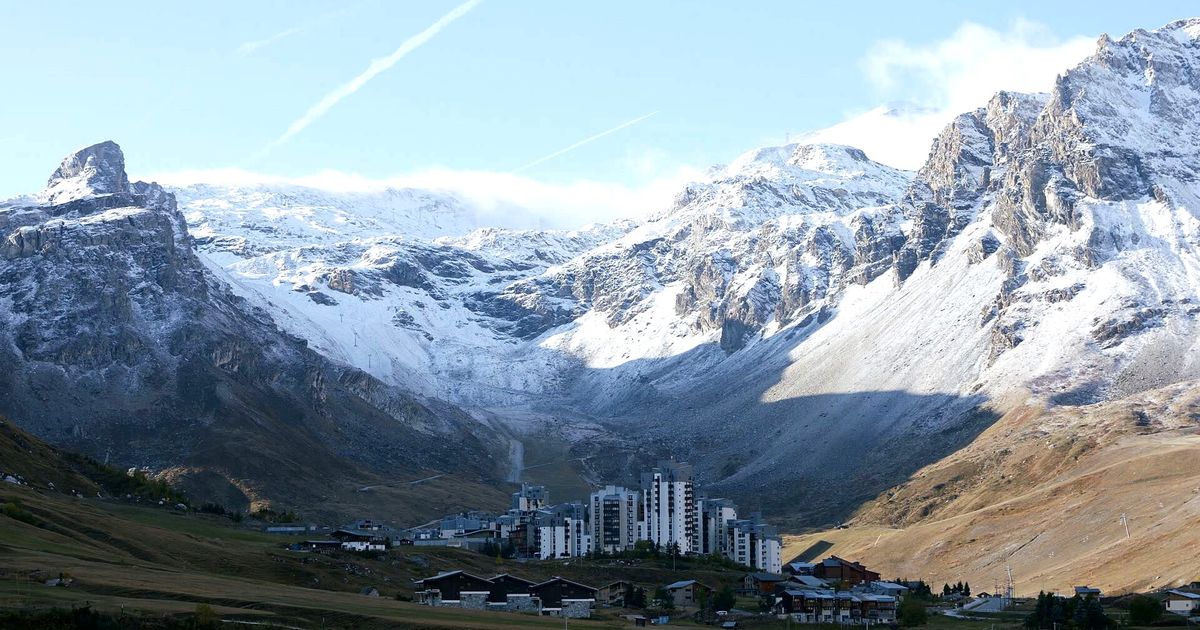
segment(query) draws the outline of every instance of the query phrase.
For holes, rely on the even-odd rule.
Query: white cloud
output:
[[[850,145],[862,149],[870,159],[899,168],[915,170],[921,166],[926,158],[933,139],[956,114],[946,109],[922,107],[911,104],[902,104],[891,106],[882,106],[851,117],[831,127],[803,135],[799,140],[803,142],[820,142]]]
[[[1060,39],[1040,24],[1019,19],[1006,32],[973,23],[965,23],[946,39],[926,44],[913,44],[897,39],[882,40],[873,45],[861,61],[862,69],[882,100],[899,101],[914,105],[879,108],[854,116],[834,127],[817,133],[822,141],[852,144],[861,148],[874,159],[902,168],[915,169],[923,163],[933,138],[953,117],[983,105],[998,91],[1043,92],[1051,89],[1057,76],[1075,65],[1094,51],[1095,37],[1076,36]]]
[[[1094,51],[1096,37],[1077,36],[1063,40],[1056,38],[1045,26],[1025,20],[1017,20],[1006,33],[973,23],[965,23],[946,39],[926,45],[913,45],[894,39],[877,42],[862,61],[867,77],[883,92],[929,106],[965,111],[984,104],[996,91],[1040,92],[1050,89],[1056,76],[1079,62]]]
[[[589,223],[642,217],[667,207],[684,184],[702,177],[699,171],[682,167],[636,186],[588,180],[578,180],[565,183],[550,183],[511,173],[433,168],[385,178],[373,178],[331,170],[300,177],[272,176],[239,169],[221,169],[169,172],[134,178],[159,183],[170,188],[201,183],[220,186],[302,186],[334,192],[366,192],[397,188],[411,188],[449,192],[470,203],[477,211],[482,226],[573,229]]]

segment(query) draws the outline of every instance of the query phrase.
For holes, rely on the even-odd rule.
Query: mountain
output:
[[[858,510],[847,528],[798,536],[786,541],[785,557],[791,558],[811,550],[857,559],[888,575],[919,575],[935,585],[965,580],[983,590],[1006,582],[1011,569],[1018,595],[1029,596],[1041,590],[1064,592],[1079,584],[1088,584],[1110,593],[1151,591],[1197,580],[1194,554],[1179,552],[1200,546],[1200,387],[1192,380],[1109,401],[1081,406],[1051,406],[1039,402],[1014,408],[964,449],[924,468]]]
[[[793,527],[834,524],[927,467],[963,451],[1016,408],[1106,404],[1197,376],[1199,126],[1190,114],[1200,100],[1200,19],[1098,41],[1096,53],[1062,76],[1049,94],[999,93],[983,107],[956,117],[939,134],[918,171],[892,169],[852,146],[806,141],[747,152],[683,188],[669,208],[638,222],[568,231],[481,227],[468,204],[437,191],[383,190],[349,193],[283,184],[193,185],[168,193],[151,184],[128,184],[106,145],[67,159],[40,198],[12,200],[0,209],[4,264],[0,271],[0,310],[8,319],[3,388],[16,394],[0,411],[58,441],[158,467],[249,460],[227,442],[206,460],[214,425],[304,442],[255,445],[272,454],[311,451],[368,476],[382,470],[449,472],[483,483],[535,478],[574,491],[596,482],[630,481],[640,465],[667,454],[690,459],[704,485]],[[311,471],[290,462],[221,475],[225,480],[285,475],[291,497]]]
[[[1196,376],[1196,137],[1200,129],[1186,114],[1198,97],[1196,20],[1098,42],[1096,53],[1060,78],[1051,94],[998,93],[986,106],[955,118],[939,135],[916,173],[883,166],[853,147],[805,142],[750,151],[681,190],[672,206],[637,224],[568,232],[496,230],[463,236],[449,219],[425,225],[328,229],[297,239],[288,224],[304,214],[243,220],[245,190],[222,193],[229,205],[185,201],[184,212],[201,233],[200,255],[244,297],[320,352],[392,384],[468,407],[528,437],[554,433],[584,479],[621,478],[639,462],[668,453],[691,458],[708,484],[798,523],[830,522],[918,469],[963,447],[1007,411],[1032,399],[1062,406],[1101,402]]]
[[[354,490],[363,484],[459,472],[469,487],[503,473],[492,462],[496,431],[452,405],[415,396],[349,366],[333,363],[275,325],[269,314],[241,300],[200,262],[173,195],[154,184],[127,181],[121,148],[107,141],[68,156],[36,199],[21,198],[0,204],[0,317],[5,323],[0,333],[0,411],[33,433],[107,462],[143,466],[166,474],[189,492],[237,507],[278,503],[337,513],[357,501]],[[407,503],[405,495],[389,511],[433,512],[433,505]]]

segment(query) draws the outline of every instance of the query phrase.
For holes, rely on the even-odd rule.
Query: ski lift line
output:
[[[361,487],[356,491],[361,492],[369,491],[375,488],[399,486],[402,485],[415,485],[423,482],[430,481],[446,476],[449,473],[441,473],[439,474],[420,479],[408,481],[400,481],[376,484]]]
[[[576,461],[584,462],[593,456],[584,456],[586,457],[572,458],[552,461],[521,468],[522,471],[537,468],[548,466],[555,464]]]

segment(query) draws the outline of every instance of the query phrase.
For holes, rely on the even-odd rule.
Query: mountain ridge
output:
[[[1200,103],[1200,22],[1194,19],[1098,41],[1095,54],[1062,75],[1048,94],[999,93],[981,108],[957,116],[932,143],[926,163],[914,173],[880,165],[850,146],[799,143],[754,149],[683,188],[671,206],[639,223],[565,231],[476,230],[457,200],[428,191],[385,191],[344,196],[292,187],[180,188],[180,215],[194,232],[200,271],[229,285],[231,309],[250,309],[334,365],[353,367],[337,376],[379,392],[391,388],[448,404],[449,426],[476,436],[470,451],[519,477],[525,463],[503,455],[510,440],[558,439],[584,481],[629,479],[639,463],[669,454],[697,461],[697,475],[713,489],[801,526],[835,522],[916,471],[970,444],[994,421],[1031,398],[1062,406],[1099,403],[1199,377],[1196,316],[1200,311],[1200,172],[1195,168],[1200,129],[1187,115]],[[11,228],[9,251],[39,251],[41,231]]]

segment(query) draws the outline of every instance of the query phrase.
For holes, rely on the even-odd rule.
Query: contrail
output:
[[[236,55],[244,57],[251,55],[261,49],[288,37],[304,32],[331,20],[358,9],[359,5],[352,5],[321,14],[307,21],[259,40],[249,41],[242,44],[234,51]]]
[[[584,139],[564,148],[542,157],[513,170],[511,173],[517,173],[550,160],[603,137],[611,134],[638,123],[655,115],[660,112],[655,111],[623,123],[617,126]]]
[[[257,156],[260,157],[293,137],[326,113],[340,101],[356,92],[374,77],[391,68],[401,59],[430,40],[447,26],[476,7],[483,0],[468,0],[447,13],[426,29],[404,41],[396,51],[386,57],[373,60],[365,71],[332,91],[315,104],[302,116],[291,124],[282,135],[263,149]]]
[[[247,42],[240,45],[235,52],[240,56],[247,56],[262,48],[282,39],[301,32],[307,27],[303,26],[296,26],[277,33],[269,37],[259,40]]]

